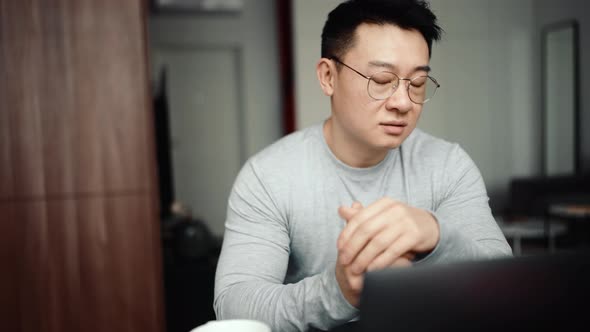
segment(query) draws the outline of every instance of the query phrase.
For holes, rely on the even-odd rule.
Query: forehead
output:
[[[383,25],[369,24],[362,24],[355,30],[355,41],[353,46],[344,57],[348,60],[353,60],[360,64],[376,61],[390,63],[401,68],[414,68],[418,66],[427,65],[429,61],[429,53],[427,43],[421,33],[416,30],[406,30],[394,25],[388,24]]]

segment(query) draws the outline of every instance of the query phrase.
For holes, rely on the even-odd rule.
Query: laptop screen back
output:
[[[506,258],[483,261],[393,269],[371,272],[366,275],[361,301],[360,331],[456,331],[461,330],[484,331],[517,331],[536,329],[566,330],[582,326],[582,330],[589,329],[590,303],[590,253],[569,253],[563,254]]]

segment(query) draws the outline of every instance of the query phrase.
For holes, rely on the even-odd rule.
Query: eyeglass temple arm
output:
[[[353,68],[339,60],[337,57],[333,56],[328,58],[330,59],[340,64],[341,64],[350,69],[359,75],[366,79],[370,80],[372,78],[370,77],[365,75]]]

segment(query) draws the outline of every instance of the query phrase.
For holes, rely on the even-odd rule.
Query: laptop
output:
[[[367,273],[360,303],[360,320],[355,330],[364,332],[379,331],[504,331],[549,330],[560,331],[588,329],[590,325],[590,252],[578,252],[507,258],[449,264],[390,269]]]

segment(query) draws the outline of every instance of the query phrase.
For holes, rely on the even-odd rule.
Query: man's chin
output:
[[[385,149],[395,149],[399,147],[403,142],[405,140],[406,136],[390,136],[388,135],[378,146]]]

